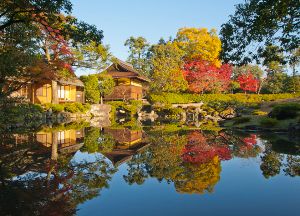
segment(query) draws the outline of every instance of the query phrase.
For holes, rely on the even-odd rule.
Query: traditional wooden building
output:
[[[85,101],[84,90],[84,86],[83,82],[76,77],[66,78],[54,80],[48,79],[44,79],[26,84],[19,90],[13,93],[12,96],[24,97],[25,98],[32,103],[37,104],[53,103],[55,104],[59,103],[72,102],[77,102],[84,103]]]
[[[140,100],[144,97],[146,89],[147,89],[150,81],[148,78],[142,75],[136,70],[135,70],[131,64],[122,61],[118,59],[105,70],[105,71],[114,78],[115,82],[115,86],[113,92],[109,95],[104,98],[106,100]]]

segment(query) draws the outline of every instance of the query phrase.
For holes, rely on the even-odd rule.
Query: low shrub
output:
[[[240,124],[249,122],[251,119],[250,117],[238,117],[233,119],[233,124]]]
[[[279,120],[289,119],[297,117],[299,113],[300,109],[300,104],[296,103],[284,103],[286,104],[281,104],[274,106],[272,110],[269,114],[269,117],[275,118]]]
[[[83,105],[84,107],[83,113],[84,112],[85,113],[91,110],[91,104],[87,103]]]
[[[261,119],[260,120],[259,122],[261,126],[266,127],[273,127],[278,124],[278,120],[271,118],[265,117]]]
[[[52,111],[56,113],[66,111],[66,112],[77,113],[85,113],[90,110],[91,106],[90,104],[84,104],[76,102],[74,103],[58,104],[54,104],[48,103],[43,105],[44,109],[47,110],[52,109]]]
[[[11,125],[22,124],[30,125],[34,126],[38,126],[42,117],[43,109],[40,105],[27,103],[15,104],[17,103],[13,103],[9,104],[5,104],[5,106],[1,106],[0,113],[0,129],[5,128]]]
[[[45,104],[44,106],[46,110],[52,109],[52,111],[58,113],[56,112],[60,112],[64,111],[64,105],[60,104],[55,104],[47,103],[49,104]]]
[[[78,106],[77,107],[75,103],[68,103],[66,104],[65,105],[65,109],[64,107],[65,111],[72,113],[75,113],[79,111]]]

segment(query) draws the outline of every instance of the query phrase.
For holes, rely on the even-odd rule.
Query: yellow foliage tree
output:
[[[186,61],[200,60],[207,61],[216,66],[219,67],[221,66],[221,61],[219,60],[219,56],[221,49],[221,41],[219,38],[215,29],[211,29],[209,32],[207,28],[180,28],[177,34],[176,41],[181,49],[186,53],[185,58]]]

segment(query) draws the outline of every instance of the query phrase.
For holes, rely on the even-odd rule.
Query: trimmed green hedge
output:
[[[90,104],[84,104],[76,102],[74,103],[56,104],[50,104],[52,103],[45,104],[43,105],[46,110],[49,110],[51,108],[53,112],[60,112],[64,111],[72,113],[85,113],[90,110],[91,106]]]
[[[265,101],[272,101],[280,99],[285,99],[299,97],[300,94],[293,94],[289,93],[283,94],[259,94],[261,95],[255,94],[205,94],[201,95],[199,94],[195,94],[181,93],[183,94],[175,93],[164,93],[160,94],[151,94],[147,97],[152,104],[157,103],[161,103],[166,105],[170,104],[185,103],[193,103],[202,102],[206,103],[215,102],[236,102],[243,103],[248,104],[246,103],[252,104],[259,103]]]

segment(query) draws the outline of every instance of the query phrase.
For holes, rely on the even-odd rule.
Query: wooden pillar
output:
[[[52,80],[51,84],[52,90],[52,101],[50,101],[54,104],[58,104],[58,92],[57,85],[57,81]]]

